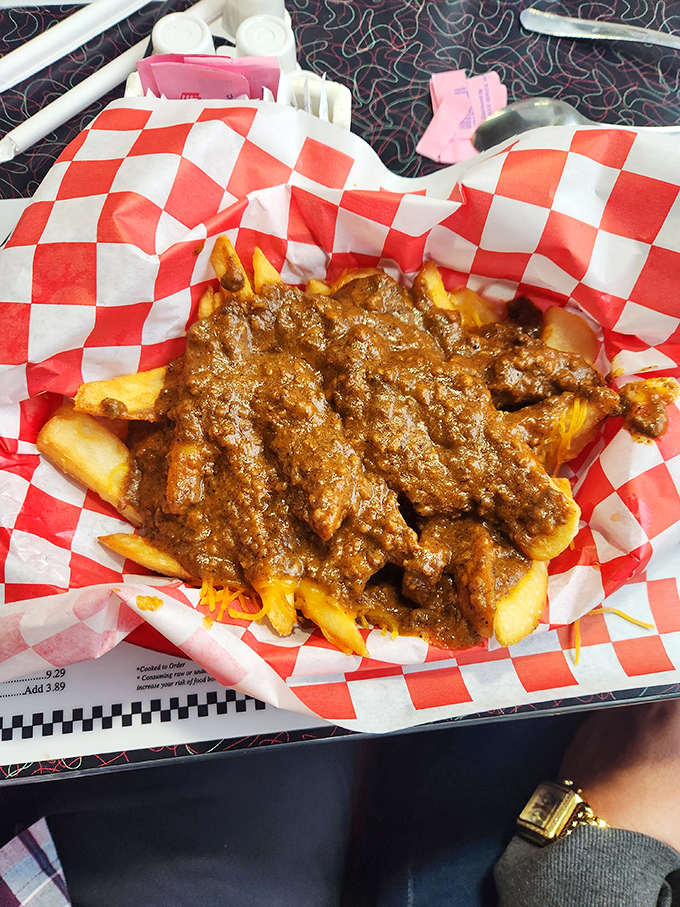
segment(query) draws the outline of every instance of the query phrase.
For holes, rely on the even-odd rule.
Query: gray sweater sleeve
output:
[[[515,836],[493,870],[501,907],[669,907],[680,902],[680,882],[673,874],[680,869],[680,854],[669,846],[648,836],[621,829],[603,829],[581,825],[568,837],[542,848]]]

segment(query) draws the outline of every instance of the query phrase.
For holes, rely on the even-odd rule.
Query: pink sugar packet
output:
[[[263,90],[268,89],[276,98],[280,79],[280,67],[276,57],[250,57],[234,58],[222,55],[206,55],[202,56],[188,56],[184,59],[186,64],[198,64],[222,71],[241,75],[248,80],[250,87],[249,98],[260,101],[263,97]]]
[[[481,122],[493,113],[507,105],[507,90],[501,82],[497,73],[492,72],[470,78],[467,83],[468,95],[470,99],[473,119],[468,137],[469,139]]]
[[[430,87],[434,116],[418,144],[416,149],[418,153],[438,162],[450,164],[469,159],[478,153],[470,140],[478,125],[489,115],[507,105],[507,91],[495,72],[467,78],[462,70],[434,74],[431,78]]]
[[[167,54],[153,56],[140,60],[137,65],[143,93],[151,92],[156,97],[164,96],[169,99],[195,98],[204,100],[245,98],[261,100],[265,89],[271,92],[273,96],[277,95],[280,73],[278,61],[273,57],[231,58],[227,56]]]
[[[440,73],[436,73],[431,76],[430,83],[430,90],[433,112],[436,113],[437,109],[446,98],[452,96],[461,96],[467,100],[467,84],[468,80],[464,70],[453,70]]]
[[[154,73],[154,67],[159,61],[170,62],[177,62],[182,63],[184,60],[184,54],[164,54],[143,58],[137,62],[137,69],[140,79],[143,94],[146,96],[149,92],[156,97],[160,97],[160,94]]]
[[[179,62],[161,62],[152,67],[159,95],[171,100],[179,100],[188,98],[205,100],[214,99],[234,100],[251,98],[250,85],[247,78],[240,74],[231,72],[222,72],[218,70]]]

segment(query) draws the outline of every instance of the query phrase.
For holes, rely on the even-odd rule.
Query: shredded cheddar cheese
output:
[[[556,475],[564,462],[568,460],[573,439],[584,425],[588,412],[588,408],[580,398],[576,397],[568,417],[568,425],[566,414],[562,415],[554,426],[553,431],[557,433],[559,437],[554,470],[554,475]]]
[[[257,611],[247,611],[247,604],[253,604],[252,599],[245,597],[249,591],[244,587],[239,586],[216,589],[210,580],[203,580],[200,593],[199,606],[205,607],[217,622],[221,622],[227,612],[230,617],[248,620],[260,620],[267,611],[264,605]],[[238,602],[242,610],[240,611],[234,608],[230,607],[234,602]]]
[[[363,610],[359,608],[357,616],[362,627],[369,630],[372,625],[378,627],[383,637],[390,635],[393,640],[399,635],[399,626],[396,620],[392,619],[390,615],[384,614],[376,615],[369,607]]]
[[[634,618],[619,609],[607,607],[599,607],[588,613],[594,615],[599,614],[610,613],[614,614],[640,627],[647,629],[654,629],[654,625]]]
[[[620,617],[644,629],[654,629],[654,625],[632,617],[619,609],[608,607],[599,607],[588,612],[587,616],[610,613]],[[581,644],[580,619],[578,619],[573,623],[574,631],[574,665],[579,663]]]
[[[574,664],[577,665],[579,661],[580,657],[581,638],[580,629],[580,621],[578,618],[574,623],[574,647],[575,651],[574,660]]]

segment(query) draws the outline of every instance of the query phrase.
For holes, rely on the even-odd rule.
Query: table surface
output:
[[[532,0],[380,0],[289,0],[288,5],[299,46],[299,62],[303,67],[350,86],[353,97],[353,131],[368,141],[390,169],[403,176],[421,176],[441,166],[416,154],[415,147],[432,115],[427,84],[433,72],[464,68],[470,76],[494,69],[508,89],[509,101],[535,96],[556,96],[574,104],[585,115],[596,121],[643,125],[680,123],[680,51],[635,44],[549,38],[526,32],[519,26],[519,11]],[[149,34],[159,6],[153,3],[32,79],[0,95],[0,130],[4,133],[116,55]],[[116,90],[12,162],[0,166],[0,199],[32,195],[63,146],[80,132],[96,113],[121,92]],[[574,16],[616,20],[666,31],[680,31],[680,3],[620,0],[548,2],[536,0],[536,4]],[[74,10],[71,5],[0,9],[0,54],[11,50]],[[180,0],[174,8],[185,9],[191,0]]]
[[[519,10],[530,3],[513,0],[364,0],[359,4],[340,0],[289,0],[288,6],[298,41],[301,66],[350,86],[353,97],[353,131],[371,144],[386,166],[400,175],[414,177],[431,173],[441,166],[416,154],[415,148],[432,115],[429,97],[429,77],[435,72],[464,68],[469,76],[495,70],[508,90],[508,101],[534,96],[556,96],[574,104],[583,114],[599,122],[651,125],[680,123],[680,51],[648,46],[548,38],[524,32],[519,25]],[[149,34],[158,6],[152,4],[36,77],[0,95],[0,131],[4,133],[116,55]],[[281,732],[276,717],[260,731],[235,729],[228,739],[167,745],[108,753],[106,765],[129,765],[151,760],[218,752],[248,746],[347,734],[324,723],[309,731],[298,726]],[[123,94],[120,87],[12,162],[0,166],[0,200],[31,197],[63,147],[111,100]],[[597,2],[550,3],[550,9],[575,16],[616,20],[666,31],[680,31],[680,3],[616,0]],[[0,9],[0,54],[10,51],[76,9],[70,5]],[[29,760],[0,765],[0,782],[104,767],[101,755],[75,759]],[[680,686],[674,684],[508,710],[514,715],[597,706],[603,704],[680,695]],[[499,712],[470,719],[509,717]],[[185,9],[191,2],[177,2],[175,9]],[[261,708],[251,702],[251,713]]]
[[[284,711],[239,692],[222,687],[198,665],[181,655],[169,656],[123,642],[99,659],[41,672],[30,678],[0,683],[0,787],[86,773],[120,770],[172,760],[213,757],[261,747],[329,741],[349,735],[363,736],[333,724]],[[532,703],[421,725],[398,733],[429,732],[468,722],[513,720],[680,696],[680,683]]]

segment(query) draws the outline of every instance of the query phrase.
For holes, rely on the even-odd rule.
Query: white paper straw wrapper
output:
[[[143,58],[147,44],[147,38],[140,42],[46,106],[3,137],[0,141],[0,162],[7,162],[30,147],[112,90],[133,72],[138,61]]]
[[[56,61],[69,54],[112,26],[148,4],[149,0],[96,0],[54,25],[16,49],[0,58],[0,92],[4,91],[44,69]]]
[[[125,80],[135,70],[137,62],[144,57],[149,40],[145,38],[69,90],[8,133],[0,141],[0,162],[8,162],[101,98]],[[222,5],[221,0],[201,0],[189,9],[194,14],[210,22],[219,16]],[[94,0],[93,6],[108,0]],[[145,5],[136,1],[136,8]]]

